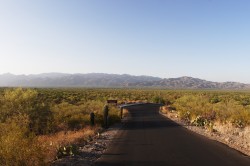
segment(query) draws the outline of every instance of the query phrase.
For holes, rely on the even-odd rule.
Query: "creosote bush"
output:
[[[19,165],[45,165],[44,158],[46,151],[44,151],[43,147],[39,144],[38,143],[35,136],[30,133],[29,132],[29,120],[27,116],[25,115],[18,115],[11,118],[7,119],[5,123],[0,123],[0,158],[0,165],[12,166]]]
[[[218,121],[222,123],[231,123],[235,125],[237,127],[244,127],[248,125],[250,125],[250,111],[249,107],[245,106],[236,100],[235,100],[229,96],[225,97],[223,100],[219,100],[217,95],[211,99],[209,96],[210,95],[191,94],[187,94],[189,95],[184,95],[176,100],[174,104],[179,114],[180,118],[197,126],[208,126],[206,127],[213,126],[214,121]]]

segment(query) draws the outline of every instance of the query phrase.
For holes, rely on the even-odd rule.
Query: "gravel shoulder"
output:
[[[124,118],[121,123],[116,123],[118,124],[113,125],[109,128],[101,133],[97,134],[93,139],[86,144],[84,145],[79,145],[79,152],[78,154],[73,156],[68,156],[57,160],[51,165],[56,166],[88,166],[93,165],[96,160],[101,157],[101,156],[105,151],[108,147],[112,140],[122,127],[123,126],[123,122],[126,121],[126,118]]]

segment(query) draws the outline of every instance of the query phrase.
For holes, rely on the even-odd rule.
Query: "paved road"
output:
[[[99,166],[108,165],[130,165],[141,165],[145,166],[149,165],[160,166],[158,165],[171,166],[250,166],[250,158],[237,151],[230,148],[223,144],[206,138],[190,131],[182,127],[159,114],[159,106],[152,104],[144,104],[146,105],[131,106],[129,110],[131,117],[125,124],[123,128],[114,140],[111,146],[95,164]]]

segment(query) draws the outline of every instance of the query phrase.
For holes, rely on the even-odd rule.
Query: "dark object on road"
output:
[[[108,128],[108,119],[109,113],[108,115],[109,111],[108,105],[105,105],[104,108],[103,113],[104,123],[104,127],[107,128]]]
[[[92,127],[95,123],[95,115],[92,111],[90,114],[90,120]]]

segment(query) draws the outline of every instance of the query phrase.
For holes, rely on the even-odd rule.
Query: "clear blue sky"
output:
[[[188,76],[196,77],[213,81],[236,81],[250,83],[250,0],[244,0],[78,0],[29,0],[0,0],[0,74],[8,72],[16,74],[33,74],[49,72],[78,73],[90,73],[95,72],[140,75],[149,75],[167,78],[171,77]]]

